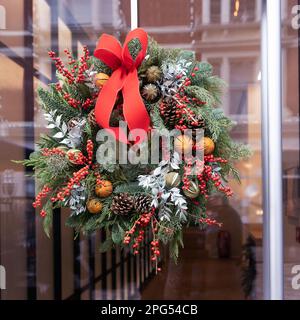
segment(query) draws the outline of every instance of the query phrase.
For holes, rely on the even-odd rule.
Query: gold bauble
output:
[[[107,197],[111,195],[113,191],[113,187],[112,183],[108,180],[104,180],[100,182],[102,183],[100,184],[95,187],[95,192],[98,197],[103,198]]]
[[[200,141],[196,143],[196,147],[200,150],[204,151],[204,155],[209,155],[213,153],[215,148],[215,144],[213,140],[212,139],[208,137],[205,137],[200,140]]]
[[[101,212],[103,207],[103,205],[99,200],[95,199],[91,199],[87,202],[86,207],[87,205],[87,209],[90,213],[94,214],[97,214]]]
[[[184,189],[183,192],[186,196],[192,199],[196,198],[199,194],[199,187],[197,183],[193,181],[190,181],[190,185],[188,189]]]
[[[204,144],[203,142],[204,148],[204,153],[205,155],[209,155],[213,153],[215,148],[215,144],[213,140],[212,139],[208,137],[204,137]]]
[[[193,146],[193,142],[192,138],[186,135],[181,135],[177,137],[176,136],[174,143],[174,147],[177,152],[186,154],[191,153]]]
[[[166,186],[170,188],[177,187],[180,185],[181,181],[181,180],[180,176],[178,172],[169,172],[165,177]]]
[[[110,77],[110,76],[104,73],[100,73],[102,72],[98,73],[94,76],[94,82],[97,88],[102,88],[106,83]]]

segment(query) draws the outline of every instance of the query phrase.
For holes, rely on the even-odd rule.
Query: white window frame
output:
[[[281,300],[284,298],[283,238],[282,178],[282,85],[281,29],[281,0],[263,0],[262,4],[261,33],[262,33],[261,42],[262,80],[262,149],[263,171],[263,188],[264,210],[264,235],[263,239],[264,261],[264,299]]]

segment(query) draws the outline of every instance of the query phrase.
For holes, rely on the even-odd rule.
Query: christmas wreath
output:
[[[123,247],[129,246],[134,254],[138,253],[148,234],[152,237],[150,242],[152,259],[156,266],[160,253],[160,245],[170,243],[171,256],[176,259],[182,243],[182,229],[189,224],[203,227],[220,224],[206,214],[206,206],[209,195],[218,191],[229,197],[233,194],[226,182],[230,174],[238,179],[238,174],[233,165],[235,161],[249,155],[248,147],[231,141],[230,131],[234,124],[220,109],[223,81],[214,75],[210,63],[196,61],[194,53],[183,50],[162,48],[141,29],[135,29],[128,34],[123,47],[113,36],[102,34],[92,57],[85,46],[83,56],[77,59],[66,49],[66,63],[51,50],[48,54],[55,63],[58,81],[49,85],[49,89],[38,88],[38,96],[48,124],[49,133],[41,136],[36,149],[23,164],[33,167],[39,190],[33,206],[40,209],[40,214],[44,219],[44,229],[49,236],[54,208],[67,207],[71,210],[66,224],[79,232],[89,234],[99,229],[106,230],[106,239],[100,248],[104,250],[117,245]],[[151,147],[150,131],[154,130],[162,136],[174,129],[177,133],[169,150],[163,144],[163,139],[159,140],[155,155],[159,154],[159,162],[143,161],[131,163],[122,160],[111,151],[122,149],[136,154],[141,146]],[[109,143],[100,138],[103,131],[113,138]],[[191,156],[199,149],[204,155],[198,159]],[[202,130],[203,136],[194,135],[197,130]],[[185,129],[191,131],[190,135],[184,133]],[[132,136],[137,129],[140,134]],[[126,124],[123,128],[118,121]]]

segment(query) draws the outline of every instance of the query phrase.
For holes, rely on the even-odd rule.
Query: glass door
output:
[[[264,0],[154,0],[150,1],[138,0],[89,1],[71,0],[0,0],[0,150],[5,150],[0,157],[0,272],[5,271],[5,289],[0,289],[0,299],[228,299],[264,299],[263,287],[269,284],[263,272],[269,248],[263,242],[264,231],[269,226],[264,223],[263,190],[261,110],[262,88],[262,36],[261,19]],[[55,70],[46,53],[50,49],[62,55],[66,47],[78,57],[86,44],[92,53],[98,38],[104,31],[123,41],[130,28],[139,25],[163,47],[187,49],[194,52],[198,60],[210,62],[215,73],[228,83],[222,98],[222,109],[237,122],[231,133],[234,139],[250,145],[253,152],[251,158],[238,164],[242,184],[232,181],[234,196],[228,201],[217,195],[209,200],[209,215],[223,223],[223,227],[204,230],[188,227],[184,234],[185,248],[181,250],[178,265],[169,259],[167,251],[163,253],[162,270],[157,276],[151,266],[149,250],[142,250],[138,257],[117,249],[100,254],[99,246],[106,236],[104,232],[98,232],[88,237],[81,236],[74,240],[74,232],[64,225],[69,210],[56,210],[50,240],[43,232],[41,219],[31,205],[35,192],[35,181],[18,165],[10,159],[20,160],[29,155],[41,133],[46,132],[44,120],[38,106],[36,91],[38,86],[46,87],[55,77]],[[283,178],[284,278],[285,299],[299,299],[300,277],[299,255],[300,233],[298,208],[299,186],[299,21],[300,8],[297,0],[281,0],[282,26],[281,30],[282,64],[282,100]]]
[[[261,143],[261,85],[260,50],[261,34],[260,29],[261,1],[220,1],[216,0],[188,1],[145,1],[139,0],[138,5],[139,25],[163,46],[167,48],[181,48],[194,51],[198,60],[207,61],[213,66],[214,73],[226,81],[227,87],[222,98],[222,109],[237,122],[232,132],[234,139],[249,144],[254,152],[250,160],[241,162],[238,167],[241,173],[241,185],[233,181],[234,195],[230,201],[225,201],[222,197],[217,195],[210,200],[209,211],[210,215],[223,223],[222,230],[211,228],[205,231],[189,228],[184,232],[185,246],[181,253],[182,257],[177,265],[168,259],[160,275],[152,280],[142,293],[142,297],[146,299],[225,299],[262,298],[262,273],[263,269],[262,242],[263,231]],[[222,235],[230,237],[230,255],[223,259],[220,248]],[[157,293],[156,287],[163,288]]]
[[[300,188],[299,183],[300,179],[299,172],[299,78],[300,71],[299,66],[299,26],[299,15],[300,9],[298,1],[286,1],[282,1],[282,32],[281,39],[283,78],[282,129],[283,148],[282,152],[283,164],[283,193],[284,247],[284,299],[300,300],[300,261],[299,257],[300,249],[300,242],[299,233],[300,229],[299,210],[299,192]]]

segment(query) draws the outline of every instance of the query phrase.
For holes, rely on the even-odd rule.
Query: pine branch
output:
[[[93,56],[91,56],[87,62],[89,67],[94,66],[94,67],[98,74],[99,73],[101,72],[107,74],[107,75],[111,75],[112,71],[105,63],[98,59]]]
[[[114,193],[123,193],[125,192],[131,194],[141,193],[145,193],[145,190],[140,186],[136,183],[129,183],[127,184],[121,184],[116,187],[114,191]]]
[[[202,87],[196,86],[190,86],[185,88],[185,92],[188,96],[196,98],[205,103],[206,106],[211,107],[215,107],[217,103],[217,102],[214,96],[209,91]]]
[[[134,60],[135,60],[138,54],[141,50],[142,46],[141,48],[141,43],[139,39],[137,38],[133,38],[135,39],[130,40],[128,44],[128,49],[133,59]]]
[[[80,111],[68,105],[68,103],[50,86],[49,90],[46,90],[42,88],[39,88],[37,92],[38,92],[38,98],[39,96],[41,107],[47,112],[60,110],[58,111],[63,114],[63,117],[65,121],[71,120],[70,119],[80,115]]]

